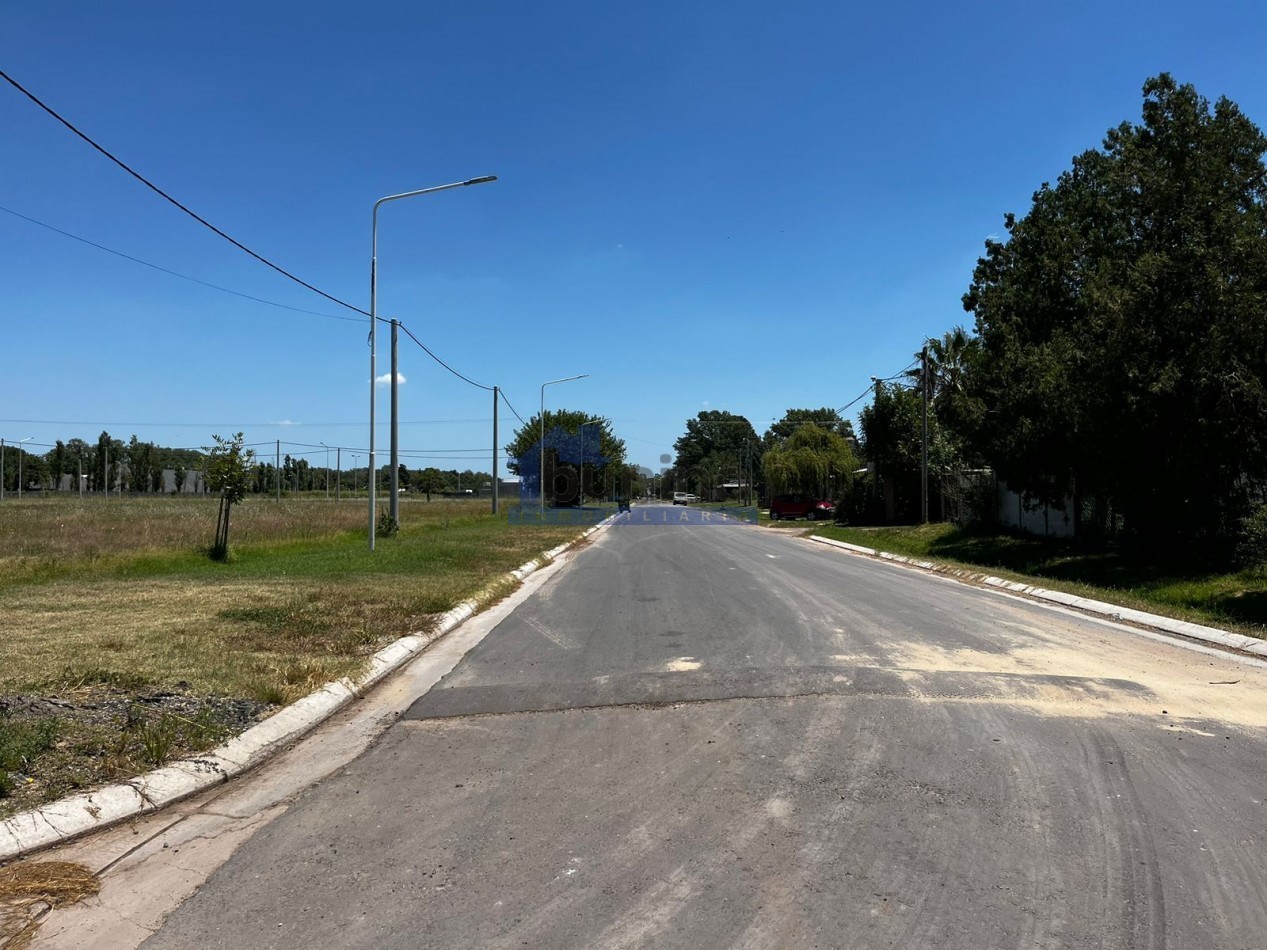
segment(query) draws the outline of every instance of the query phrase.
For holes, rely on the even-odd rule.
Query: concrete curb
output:
[[[372,656],[365,672],[355,679],[345,678],[323,686],[218,747],[194,759],[179,761],[128,781],[68,797],[0,822],[0,863],[56,845],[140,815],[153,812],[248,771],[289,746],[421,653],[424,649],[479,612],[479,595],[443,614],[433,631],[401,637]],[[610,517],[505,575],[505,579],[522,581],[607,524]]]
[[[1192,623],[1033,586],[988,575],[954,568],[823,537],[811,535],[810,540],[854,553],[914,567],[950,576],[965,578],[989,586],[1059,604],[1117,621],[1124,621],[1179,636],[1267,658],[1267,641]]]

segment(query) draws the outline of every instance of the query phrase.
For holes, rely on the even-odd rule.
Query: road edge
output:
[[[253,769],[290,746],[398,670],[480,611],[482,595],[511,579],[519,584],[609,523],[608,518],[502,576],[445,614],[431,631],[403,636],[375,653],[361,675],[330,682],[221,745],[197,757],[181,760],[124,782],[67,797],[0,821],[0,863],[27,856],[145,814],[150,814]]]
[[[1206,626],[1034,586],[989,575],[887,552],[816,535],[809,535],[808,540],[860,555],[904,565],[1054,603],[1116,621],[1139,625],[1158,631],[1267,659],[1267,641]]]

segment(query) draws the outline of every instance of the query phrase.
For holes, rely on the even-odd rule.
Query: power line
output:
[[[397,322],[397,326],[402,330],[425,352],[434,360],[455,376],[473,386],[491,392],[493,387],[476,382],[455,369],[438,356],[424,344],[402,323]]]
[[[844,406],[837,410],[837,414],[842,414],[851,407],[869,394],[872,390],[874,383]],[[901,378],[911,369],[920,362],[917,358],[905,368],[892,376],[878,379],[881,382],[886,382]]]
[[[214,284],[161,266],[100,244],[15,211],[6,207],[0,206],[0,210],[28,222],[89,246],[164,273],[196,283],[209,288],[245,299],[296,312],[332,319],[361,323],[360,318],[318,312],[283,304],[257,297]]]
[[[231,429],[266,428],[341,427],[365,427],[365,422],[252,422],[248,423],[178,422],[144,422],[113,420],[44,420],[22,419],[0,419],[0,423],[28,425],[102,426],[144,427]],[[486,417],[470,419],[426,420],[400,421],[400,425],[437,425],[486,423],[490,420]]]
[[[863,392],[842,407],[836,410],[838,415],[842,415],[855,404],[868,395],[871,391],[872,387],[868,386]]]
[[[515,417],[517,418],[522,425],[526,426],[527,424],[523,418],[515,409],[506,396],[504,389],[499,391],[502,399]]]
[[[0,77],[11,85],[77,136],[148,188],[210,230],[260,262],[298,284],[337,304],[368,317],[368,312],[321,290],[284,269],[246,246],[209,222],[150,181],[100,145],[7,74],[0,69]]]

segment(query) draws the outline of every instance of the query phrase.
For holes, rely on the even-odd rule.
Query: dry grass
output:
[[[112,498],[53,496],[7,499],[0,523],[0,564],[13,560],[77,559],[91,560],[152,552],[157,553],[205,548],[212,542],[217,501],[213,495]],[[319,499],[283,499],[280,503],[263,497],[252,497],[233,510],[232,541],[239,545],[288,539],[298,541],[311,540],[344,532],[365,531],[367,517],[366,500],[329,502]],[[403,502],[403,520],[417,516],[428,521],[466,516],[474,509],[487,507],[487,503],[462,500],[437,500],[431,503]]]
[[[69,905],[100,892],[100,882],[88,868],[69,862],[34,862],[14,864],[0,869],[0,944],[7,950],[21,950],[29,945],[42,918],[42,912],[48,908]]]
[[[0,507],[0,694],[68,697],[86,684],[108,684],[138,691],[171,689],[282,706],[339,677],[357,674],[373,651],[401,635],[429,629],[443,612],[484,589],[484,605],[505,596],[515,585],[501,580],[506,572],[582,531],[577,526],[513,526],[489,514],[487,502],[453,501],[402,505],[402,530],[369,553],[365,537],[365,503],[250,500],[235,514],[230,564],[213,563],[204,553],[214,529],[215,504],[204,499],[39,499]],[[60,747],[21,769],[30,787],[58,793],[110,778],[116,764],[86,753],[79,762],[65,750],[95,746],[66,736]],[[0,786],[0,813],[11,810],[15,803]]]

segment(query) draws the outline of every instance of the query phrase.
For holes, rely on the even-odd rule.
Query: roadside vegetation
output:
[[[898,554],[989,573],[1011,579],[1262,638],[1267,635],[1267,570],[1256,568],[1225,572],[1173,562],[1166,566],[1123,549],[1081,547],[1068,540],[1040,538],[960,528],[947,524],[931,524],[922,526],[866,528],[831,526],[815,528],[814,534]]]
[[[579,533],[581,527],[565,525],[513,526],[489,513],[487,501],[402,502],[400,531],[367,551],[364,503],[248,500],[234,507],[234,545],[227,563],[208,559],[216,525],[217,498],[76,499],[57,496],[6,501],[0,530],[0,760],[0,817],[87,786],[137,773],[183,753],[211,746],[330,680],[356,673],[374,651],[399,636],[428,629],[442,613],[491,585],[490,601],[510,591],[493,583],[508,571]]]

